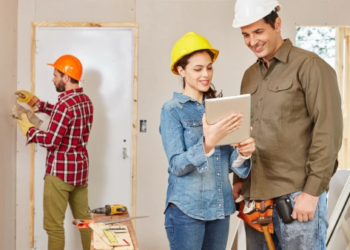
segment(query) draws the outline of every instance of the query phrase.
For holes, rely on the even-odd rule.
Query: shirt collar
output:
[[[183,93],[174,92],[173,97],[174,98],[178,100],[179,100],[180,103],[185,103],[189,101],[197,102],[197,101],[188,96],[181,94]],[[206,98],[205,95],[203,96],[204,100],[204,102]]]
[[[291,43],[290,39],[285,39],[283,44],[280,47],[275,54],[273,58],[274,58],[282,62],[286,63],[288,59],[289,54],[293,46],[292,41]],[[257,61],[261,63],[263,63],[264,62],[262,58],[259,58]]]
[[[180,103],[185,103],[192,100],[191,99],[190,97],[177,92],[174,92],[173,97],[174,98],[178,100],[179,100]]]
[[[66,96],[71,95],[69,94],[81,93],[83,92],[83,88],[79,88],[75,89],[72,89],[64,92],[59,95],[58,98],[59,101]]]

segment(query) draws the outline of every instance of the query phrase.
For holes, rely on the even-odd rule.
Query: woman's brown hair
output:
[[[207,49],[203,49],[205,50],[199,50],[187,55],[183,57],[178,61],[174,67],[175,67],[175,69],[179,66],[184,69],[185,69],[188,63],[189,58],[196,53],[203,52],[205,52],[204,51],[208,53],[212,59],[214,58],[214,54],[211,50]],[[222,97],[222,91],[219,91],[221,92],[217,94],[217,90],[216,92],[215,87],[211,82],[209,90],[203,93],[206,99],[216,98],[218,97]],[[185,80],[183,77],[183,88],[185,88],[186,82],[185,84]]]

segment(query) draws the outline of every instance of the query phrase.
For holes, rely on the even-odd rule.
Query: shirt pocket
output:
[[[198,141],[203,135],[202,121],[200,120],[184,120],[182,122],[184,129],[184,136],[186,147],[187,148],[188,148],[196,144]]]
[[[252,85],[254,86],[250,86],[242,88],[241,93],[242,94],[250,94],[251,96],[251,120],[254,116],[254,109],[257,108],[258,102],[258,97],[257,92],[259,85]]]
[[[282,80],[275,80],[269,83],[268,88],[269,91],[268,96],[268,102],[264,110],[265,115],[272,118],[282,117],[290,115],[292,107],[293,85],[293,79],[284,79]]]

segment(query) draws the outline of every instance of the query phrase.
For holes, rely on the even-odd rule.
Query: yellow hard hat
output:
[[[207,39],[199,35],[194,32],[188,32],[176,42],[172,50],[171,57],[171,70],[174,74],[179,75],[179,74],[175,68],[176,63],[182,58],[187,55],[199,50],[203,50],[207,49],[213,52],[214,55],[213,62],[215,61],[219,53],[219,50],[212,48],[211,44],[209,43]]]

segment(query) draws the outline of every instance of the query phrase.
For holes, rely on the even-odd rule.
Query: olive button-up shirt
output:
[[[340,149],[342,140],[342,121],[341,100],[337,83],[336,73],[329,65],[316,54],[293,46],[288,38],[270,60],[268,69],[261,58],[245,72],[241,87],[241,94],[251,94],[251,124],[253,128],[252,135],[255,139],[256,149],[252,157],[253,164],[250,175],[247,180],[241,180],[235,175],[235,181],[243,181],[243,195],[252,199],[269,199],[300,190],[315,196],[319,195],[328,189],[330,179],[337,167],[337,154]]]

